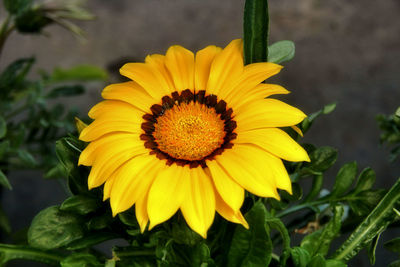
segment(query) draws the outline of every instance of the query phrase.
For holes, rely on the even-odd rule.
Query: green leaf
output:
[[[55,98],[63,96],[74,96],[82,94],[85,92],[85,88],[81,85],[67,85],[63,86],[57,87],[51,90],[46,96],[48,98]]]
[[[342,260],[347,261],[357,254],[360,250],[369,244],[374,237],[384,231],[389,224],[396,218],[396,214],[394,210],[396,204],[400,199],[400,179],[395,184],[384,197],[375,208],[353,232],[350,236],[336,252],[334,258],[338,260]]]
[[[9,13],[13,14],[17,14],[20,13],[31,5],[32,1],[33,0],[4,0],[3,2],[5,7]]]
[[[371,189],[376,180],[376,176],[375,171],[368,167],[363,170],[359,176],[357,183],[355,187],[355,193],[357,194],[359,192]]]
[[[55,82],[76,81],[105,81],[108,77],[107,72],[103,69],[96,66],[90,65],[80,65],[67,69],[55,68],[50,78],[50,82]]]
[[[318,254],[314,256],[308,264],[307,267],[325,267],[326,265],[326,264],[325,260],[323,256],[319,254]]]
[[[80,239],[84,236],[84,232],[82,220],[78,217],[70,213],[59,210],[59,206],[53,206],[43,210],[35,216],[28,231],[28,241],[31,246],[42,249],[52,249],[61,247],[67,245],[76,240]]]
[[[38,165],[37,161],[36,160],[32,154],[25,150],[21,149],[19,149],[17,153],[18,155],[18,156],[22,162],[22,163],[28,167],[34,167]]]
[[[21,90],[25,85],[25,78],[27,74],[31,68],[36,59],[33,58],[23,58],[15,61],[9,65],[7,67],[0,76],[0,96],[3,95],[5,99],[12,90],[14,94],[16,91]]]
[[[32,7],[25,10],[18,15],[15,20],[15,25],[17,30],[22,33],[40,33],[44,27],[45,27],[53,22],[47,15],[45,10],[40,8],[32,8]]]
[[[214,263],[210,255],[210,250],[206,244],[204,243],[200,243],[189,250],[191,250],[190,257],[191,257],[190,266],[197,266],[201,267],[214,266]]]
[[[93,217],[91,217],[87,224],[88,229],[91,230],[100,230],[106,228],[113,220],[111,213],[105,212],[99,216]]]
[[[60,208],[60,210],[65,211],[67,211],[83,215],[96,211],[101,205],[101,204],[98,199],[84,195],[76,195],[70,197],[63,202]]]
[[[77,250],[91,247],[94,245],[104,242],[108,240],[115,239],[119,237],[118,235],[114,233],[102,232],[96,232],[98,233],[93,233],[86,235],[81,239],[71,242],[66,248],[69,250]]]
[[[286,266],[286,262],[290,255],[290,249],[291,251],[290,244],[290,237],[288,231],[283,223],[280,219],[276,217],[272,217],[272,215],[268,213],[267,212],[267,217],[266,221],[269,227],[278,230],[281,235],[283,242],[282,247],[283,245],[283,250],[282,254],[280,258],[280,265],[282,266]]]
[[[311,160],[312,161],[308,164],[313,171],[319,172],[323,172],[330,168],[336,161],[337,157],[337,150],[331,147],[320,147],[315,150],[309,155]]]
[[[102,264],[98,261],[97,257],[91,254],[82,252],[83,253],[74,253],[65,258],[60,262],[60,266],[63,267],[78,267],[76,266],[83,267],[101,267],[105,265],[103,264]]]
[[[7,131],[7,124],[4,118],[0,115],[0,139],[4,137],[6,135]]]
[[[328,261],[327,259],[325,263],[326,265],[324,266],[329,267],[347,267],[347,263],[346,265],[344,262],[337,260],[332,259],[328,259]]]
[[[396,238],[386,242],[384,245],[384,247],[390,251],[397,253],[399,253],[400,255],[400,237],[398,237]]]
[[[307,196],[305,197],[303,202],[308,202],[312,200],[320,194],[323,184],[323,175],[314,175],[313,178],[312,187],[311,185],[311,190]]]
[[[264,0],[248,0],[245,2],[244,13],[244,49],[245,65],[258,62],[268,62],[268,46],[269,24],[268,1]]]
[[[268,266],[271,259],[272,247],[272,242],[269,235],[269,230],[266,224],[267,214],[266,208],[262,202],[259,200],[245,216],[250,228],[248,230],[241,226],[237,226],[234,233],[228,255],[228,265],[233,267],[238,266],[244,267],[249,266]]]
[[[379,190],[366,190],[359,192],[355,194],[351,194],[347,196],[346,197],[351,208],[356,215],[361,216],[365,216],[369,214],[376,206],[382,198],[386,192],[386,190],[381,189]]]
[[[0,244],[0,266],[4,266],[9,261],[18,259],[31,260],[40,262],[48,264],[54,266],[59,266],[59,262],[64,258],[57,252],[53,251],[51,253],[30,247],[27,246],[13,245]]]
[[[0,161],[3,158],[8,151],[10,146],[10,144],[9,140],[7,140],[5,141],[0,143]]]
[[[348,189],[350,188],[354,181],[356,177],[357,171],[357,164],[356,162],[352,162],[344,165],[339,171],[336,177],[334,186],[332,191],[330,195],[328,196],[333,197],[339,197],[345,194]]]
[[[10,234],[12,229],[11,228],[10,222],[2,207],[0,205],[0,227],[2,228],[5,233]]]
[[[268,49],[269,52],[268,57],[268,62],[271,62],[279,64],[284,62],[289,61],[294,57],[295,53],[295,44],[291,41],[286,40],[282,40],[271,45]]]
[[[0,170],[0,184],[10,190],[12,190],[12,187],[5,174]]]
[[[343,207],[338,205],[334,207],[334,213],[332,218],[323,228],[316,231],[308,235],[302,240],[301,244],[301,248],[306,249],[309,253],[311,257],[315,255],[320,254],[324,256],[328,253],[330,245],[332,241],[338,234],[340,230],[341,224],[341,219],[343,215]]]
[[[311,257],[308,251],[300,247],[293,247],[291,250],[291,257],[290,259],[292,263],[291,266],[289,263],[289,266],[302,267],[307,267],[308,264],[311,259]]]
[[[303,133],[307,132],[315,120],[317,118],[321,115],[326,115],[330,113],[335,110],[336,106],[336,103],[332,103],[325,106],[324,107],[324,108],[316,112],[311,114],[304,119],[301,124],[301,129],[303,132]]]
[[[372,266],[373,264],[374,266],[376,259],[375,253],[376,249],[380,236],[381,233],[377,234],[367,247],[367,252],[368,258]]]

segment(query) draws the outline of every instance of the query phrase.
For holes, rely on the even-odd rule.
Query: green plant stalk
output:
[[[3,266],[7,262],[11,260],[20,259],[37,261],[56,266],[58,266],[60,261],[65,257],[55,252],[48,252],[28,247],[24,246],[12,245],[0,244],[0,254],[1,252],[0,261],[0,265]]]
[[[396,219],[395,206],[400,200],[400,179],[399,179],[395,184],[383,198],[370,214],[364,220],[336,252],[333,257],[334,259],[347,261],[357,254],[363,247],[367,246],[370,241],[377,235],[384,231],[389,224]]]
[[[0,30],[0,56],[1,56],[4,45],[8,37],[12,32],[15,28],[15,25],[10,25],[9,26],[11,17],[8,14],[8,16],[4,22],[3,23]]]

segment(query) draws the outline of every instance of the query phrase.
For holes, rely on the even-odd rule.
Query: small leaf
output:
[[[70,213],[59,210],[59,206],[52,206],[38,213],[33,220],[28,232],[28,241],[31,246],[42,249],[52,249],[61,247],[67,245],[76,240],[81,239],[84,235],[84,231],[82,227],[82,222],[80,218]]]
[[[308,116],[302,121],[301,125],[301,129],[303,132],[304,133],[308,131],[308,130],[311,126],[316,118],[323,114],[325,115],[331,113],[336,107],[336,103],[332,103],[327,105],[323,107],[323,109],[313,113]]]
[[[323,256],[319,254],[318,254],[314,256],[308,264],[307,267],[325,267],[326,265],[326,264],[325,260]]]
[[[335,110],[336,109],[336,105],[338,104],[335,103],[330,103],[332,104],[325,105],[323,109],[322,108],[322,113],[325,115],[329,114]]]
[[[52,23],[52,20],[46,16],[46,11],[43,9],[30,7],[22,12],[16,17],[15,21],[15,25],[17,30],[22,33],[39,33],[41,32],[43,28]]]
[[[400,237],[398,237],[396,238],[386,242],[384,245],[384,247],[390,251],[397,253],[399,253],[400,255]]]
[[[7,131],[7,124],[4,118],[0,115],[0,139],[4,137],[6,135]]]
[[[84,87],[81,85],[63,85],[65,86],[60,86],[53,89],[46,95],[46,98],[55,98],[63,96],[74,96],[79,95],[84,93],[85,91]]]
[[[374,237],[374,238],[370,243],[367,248],[367,252],[368,258],[372,266],[373,264],[374,266],[376,259],[375,253],[376,249],[380,236],[381,233],[380,233]]]
[[[375,182],[376,178],[376,175],[374,171],[370,168],[365,168],[361,173],[358,178],[357,183],[355,187],[355,193],[371,189],[371,188]]]
[[[101,68],[91,65],[79,65],[68,69],[55,68],[52,75],[51,74],[50,81],[53,82],[78,81],[96,81],[94,80],[103,81],[108,78],[107,72]]]
[[[88,253],[83,252],[81,253],[74,253],[68,256],[61,261],[60,264],[61,267],[78,267],[76,266],[85,267],[101,267],[105,265],[101,263],[97,260],[97,257],[93,255]]]
[[[0,76],[0,96],[3,95],[7,97],[11,90],[15,93],[15,92],[20,90],[26,87],[26,83],[25,78],[27,74],[31,68],[36,59],[33,58],[22,58],[15,61],[9,65],[7,67]],[[15,0],[10,0],[13,1]]]
[[[330,168],[336,161],[337,157],[337,150],[331,147],[321,147],[315,150],[309,155],[311,160],[310,167],[313,170],[319,172],[323,172]]]
[[[5,174],[0,170],[0,184],[10,190],[12,190],[12,187]]]
[[[33,0],[3,0],[4,6],[10,14],[16,14],[20,13],[31,5],[32,1]]]
[[[108,240],[115,239],[119,237],[117,234],[113,233],[101,232],[96,232],[98,233],[93,233],[86,235],[81,239],[71,242],[66,248],[69,250],[77,250],[82,249],[89,248],[100,243],[104,242]]]
[[[60,210],[65,211],[67,211],[83,215],[96,211],[101,205],[101,203],[96,199],[95,198],[84,195],[74,195],[65,200],[62,204],[60,208]]]
[[[33,167],[37,166],[38,163],[37,162],[33,155],[27,151],[22,149],[21,149],[17,151],[18,155],[18,156],[22,162],[24,164],[28,167]]]
[[[320,254],[324,256],[328,253],[330,245],[332,241],[338,234],[340,230],[341,225],[341,221],[343,214],[343,207],[338,205],[334,207],[334,214],[332,218],[323,228],[308,235],[303,239],[301,243],[301,247],[305,249],[309,252],[310,256],[314,256],[315,255]]]
[[[244,45],[243,51],[244,49],[245,65],[258,62],[268,62],[268,45],[269,23],[268,5],[268,1],[262,0],[248,0],[245,2],[244,13],[244,39],[243,37]]]
[[[293,264],[289,266],[303,267],[307,267],[308,264],[311,259],[311,257],[308,251],[300,247],[293,247],[291,250],[291,257],[290,259]]]
[[[337,197],[341,196],[349,189],[356,177],[357,171],[357,164],[356,162],[352,162],[344,165],[339,171],[336,177],[334,186],[332,191],[330,195],[330,197]]]
[[[289,61],[294,57],[295,53],[295,44],[291,41],[286,40],[282,40],[282,41],[277,42],[268,47],[268,52],[269,50],[268,57],[268,62],[271,62],[279,64],[284,62]]]
[[[80,134],[82,130],[88,126],[87,124],[86,124],[77,117],[74,118],[75,122],[75,126],[79,134]]]
[[[329,267],[347,267],[347,263],[346,265],[344,262],[337,260],[332,259],[328,259],[328,261],[327,259],[325,263],[326,265],[324,266]]]
[[[259,200],[245,216],[250,228],[248,230],[241,226],[237,226],[234,233],[228,255],[228,265],[233,267],[238,266],[244,267],[251,266],[268,266],[271,259],[272,247],[272,242],[269,235],[269,230],[267,230],[266,220],[267,212],[264,204]]]

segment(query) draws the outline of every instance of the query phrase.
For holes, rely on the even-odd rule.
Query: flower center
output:
[[[159,149],[174,158],[187,160],[191,161],[196,160],[200,160],[209,155],[223,144],[225,135],[224,126],[224,122],[213,108],[209,108],[203,104],[191,102],[189,103],[183,103],[165,111],[163,115],[157,118],[157,122],[154,126],[155,128],[153,135],[157,144]]]
[[[148,113],[143,116],[144,121],[141,126],[144,132],[140,137],[144,141],[144,146],[151,150],[149,154],[155,154],[160,160],[166,160],[166,164],[170,165],[174,163],[180,166],[189,165],[190,169],[200,166],[206,168],[206,160],[213,160],[215,156],[221,154],[226,149],[231,149],[234,144],[230,142],[236,138],[236,133],[233,132],[236,127],[236,122],[232,119],[233,110],[227,107],[226,102],[222,100],[218,100],[216,95],[206,95],[204,90],[194,93],[188,89],[179,93],[174,91],[171,95],[163,96],[161,104],[156,104],[151,107],[151,113]]]

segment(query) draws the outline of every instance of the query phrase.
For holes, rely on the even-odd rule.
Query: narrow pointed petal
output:
[[[181,46],[176,45],[171,47],[167,50],[165,64],[171,74],[175,85],[176,91],[182,91],[186,89],[194,90],[194,54],[190,51],[186,49]]]
[[[246,190],[256,195],[263,197],[272,197],[278,199],[280,198],[276,190],[276,186],[274,178],[263,162],[260,166],[260,160],[259,156],[262,156],[262,151],[261,149],[239,144],[235,144],[232,149],[225,150],[222,155],[216,156],[216,160],[233,179]]]
[[[153,68],[153,73],[163,88],[166,88],[169,92],[173,92],[177,90],[175,89],[174,85],[173,80],[165,64],[167,58],[163,55],[158,54],[154,54],[152,55],[148,55],[145,60],[146,63]]]
[[[229,44],[217,55],[212,63],[208,82],[206,90],[208,94],[215,94],[224,99],[227,93],[231,89],[230,85],[234,83],[242,73],[244,68],[243,59],[243,41],[240,39],[236,39]]]
[[[215,211],[215,194],[214,189],[212,183],[210,179],[205,173],[202,168],[194,168],[190,170],[190,184],[189,189],[186,194],[186,198],[183,202],[181,208],[182,213],[186,221],[190,227],[204,238],[206,238],[208,230],[212,223],[214,219]]]
[[[190,188],[189,166],[182,167],[172,164],[172,165],[163,170],[159,173],[150,189],[148,198],[147,209],[150,222],[149,230],[151,229],[156,225],[165,221],[175,214],[182,204],[186,197],[186,193]]]
[[[156,164],[158,160],[154,155],[143,154],[131,159],[119,168],[115,174],[116,180],[113,185],[110,198],[111,207],[114,215],[128,209],[135,204],[138,199],[145,196],[155,178],[155,171],[160,170]]]
[[[277,157],[290,161],[296,162],[303,161],[310,161],[307,152],[285,132],[277,128],[266,128],[264,129],[257,129],[244,132],[237,136],[237,138],[233,141],[236,143],[243,143],[254,144],[267,151],[273,154]]]
[[[122,145],[125,141],[133,142],[136,140],[137,145],[140,145],[142,141],[140,139],[138,134],[127,133],[119,132],[116,133],[108,134],[90,143],[81,153],[79,158],[78,165],[91,166],[97,156],[97,155],[101,155],[100,151],[107,151],[107,147],[110,147],[110,150]]]
[[[234,181],[234,180],[215,160],[211,160],[206,163],[208,167],[215,186],[218,192],[221,196],[225,203],[227,203],[234,211],[238,211],[242,205],[244,200],[244,189]]]
[[[211,66],[212,63],[217,54],[221,52],[222,49],[218,47],[214,46],[207,46],[207,47],[201,50],[196,53],[195,62],[195,87],[196,91],[203,90],[207,89],[207,83],[209,78]]]
[[[216,198],[216,211],[225,219],[234,223],[241,224],[247,229],[249,229],[249,226],[247,222],[243,216],[240,210],[236,211],[233,210],[230,206],[226,204],[218,193],[217,192],[215,196]]]
[[[163,87],[166,81],[159,80],[157,76],[154,72],[154,68],[150,65],[145,63],[126,63],[120,70],[121,75],[125,76],[131,79],[136,82],[142,87],[146,90],[146,92],[150,95],[155,99],[161,99],[165,95],[169,94],[170,92],[167,88]]]
[[[237,123],[237,132],[238,134],[244,131],[262,128],[279,127],[283,127],[295,125],[302,121],[306,116],[302,111],[296,108],[282,102],[278,100],[272,99],[264,99],[251,103],[251,105],[247,105],[234,110],[235,115],[235,119]]]
[[[244,105],[251,105],[255,101],[263,99],[268,97],[272,95],[281,94],[289,94],[290,92],[281,86],[274,84],[259,84],[246,92],[239,90],[235,92],[228,96],[230,98],[227,101],[233,109],[237,109]]]
[[[150,112],[150,107],[160,99],[155,99],[150,95],[148,94],[146,90],[137,83],[133,81],[128,82],[120,83],[108,85],[102,92],[102,98],[109,100],[118,100],[123,101],[130,104],[140,110],[147,113]]]
[[[113,172],[119,168],[124,162],[137,156],[143,154],[147,154],[148,150],[143,147],[143,145],[137,145],[129,143],[127,140],[126,142],[119,144],[125,146],[121,149],[120,147],[114,148],[107,147],[102,149],[102,150],[96,158],[94,162],[88,178],[88,183],[89,189],[100,186],[102,184],[111,176]]]

